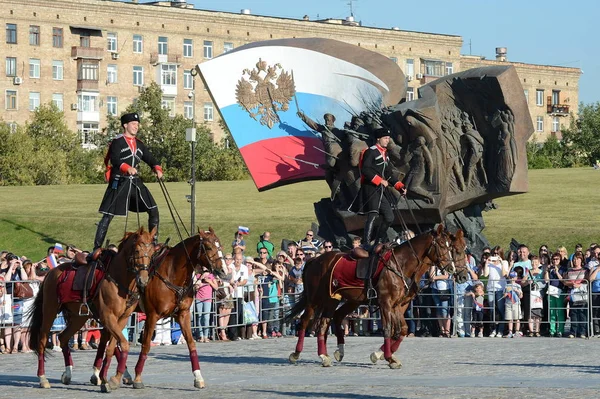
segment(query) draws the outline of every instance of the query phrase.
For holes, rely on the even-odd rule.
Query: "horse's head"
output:
[[[197,255],[197,265],[211,272],[214,272],[220,270],[224,267],[225,262],[219,239],[211,226],[208,231],[204,231],[198,230],[198,234],[200,239],[200,243]],[[197,270],[197,272],[202,272],[202,270]]]
[[[455,265],[451,244],[451,238],[448,232],[444,230],[444,226],[440,223],[437,229],[431,232],[432,238],[431,246],[427,254],[427,256],[439,269],[444,270],[451,274],[454,274]]]
[[[146,232],[142,226],[138,231],[126,234],[119,246],[119,253],[123,252],[128,255],[127,260],[128,265],[127,270],[136,275],[136,283],[140,289],[144,289],[149,280],[149,274],[148,270],[150,266],[151,259],[156,249],[153,243],[153,240],[156,233],[156,227],[150,232]]]
[[[467,281],[469,276],[467,257],[466,251],[467,245],[466,241],[464,237],[464,232],[460,229],[454,234],[450,234],[451,244],[451,249],[454,260],[454,270],[449,270],[449,273],[454,274],[457,283],[461,284]]]

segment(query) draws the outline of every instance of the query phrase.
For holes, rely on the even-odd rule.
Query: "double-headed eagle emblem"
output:
[[[270,130],[276,122],[280,122],[278,111],[287,111],[289,108],[289,103],[295,94],[295,87],[293,76],[284,70],[279,63],[269,67],[266,61],[259,59],[254,70],[244,69],[241,78],[238,82],[236,88],[236,98],[238,102],[249,114],[255,121],[260,114],[260,124],[268,126]]]

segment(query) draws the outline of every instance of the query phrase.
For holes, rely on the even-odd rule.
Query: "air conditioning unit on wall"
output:
[[[423,74],[419,73],[417,74],[416,75],[416,79],[423,79]]]
[[[22,84],[22,80],[23,81],[21,77],[16,76],[16,77],[13,78],[13,82],[15,85],[19,85]]]
[[[413,80],[413,76],[412,75],[408,75],[410,76],[407,76],[407,81],[412,81]]]
[[[78,110],[78,104],[76,103],[72,103],[71,106],[71,110],[75,111]]]
[[[111,52],[111,57],[114,61],[115,60],[119,59],[119,53],[114,52],[112,54]]]

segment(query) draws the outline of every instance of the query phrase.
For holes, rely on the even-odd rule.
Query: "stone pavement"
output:
[[[548,399],[597,398],[600,387],[600,339],[532,338],[507,339],[497,338],[409,338],[400,346],[399,357],[405,366],[399,370],[390,370],[384,361],[372,366],[368,356],[383,340],[379,337],[353,337],[348,339],[343,364],[336,363],[330,368],[322,368],[316,354],[316,339],[308,337],[302,357],[297,365],[289,364],[287,358],[295,346],[295,339],[285,338],[242,342],[198,344],[201,368],[208,387],[202,390],[195,389],[186,346],[155,347],[151,351],[144,374],[145,390],[135,390],[127,386],[108,394],[101,394],[99,388],[88,384],[94,352],[90,351],[74,352],[73,383],[68,386],[61,385],[62,355],[58,353],[48,360],[46,371],[53,388],[46,390],[37,389],[36,359],[28,354],[0,355],[0,398],[91,398],[95,397],[136,398],[199,398],[240,399],[252,396],[263,399],[284,398],[370,399],[383,398],[521,398],[525,399],[542,397]],[[135,347],[129,357],[129,367],[133,369],[139,348]],[[335,350],[335,337],[328,339],[330,354]]]

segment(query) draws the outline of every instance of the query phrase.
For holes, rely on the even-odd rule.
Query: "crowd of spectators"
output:
[[[505,253],[502,247],[485,248],[479,260],[467,251],[466,260],[469,271],[468,280],[460,285],[451,276],[433,266],[421,279],[419,294],[413,300],[405,315],[409,324],[409,336],[472,337],[499,337],[510,338],[547,336],[572,338],[577,337],[600,336],[600,246],[594,243],[584,250],[579,244],[571,255],[561,246],[552,254],[544,244],[534,255],[525,244]],[[199,342],[268,339],[297,334],[296,322],[287,325],[283,323],[283,314],[303,291],[302,274],[306,260],[336,249],[333,242],[318,240],[312,230],[308,230],[304,238],[297,241],[283,240],[281,250],[277,251],[268,230],[261,235],[255,250],[246,246],[245,232],[235,231],[230,252],[226,253],[224,270],[217,275],[207,272],[195,276],[195,301],[192,307],[194,337]],[[25,317],[41,282],[50,268],[47,259],[37,262],[3,251],[0,256],[0,349],[1,353],[31,352],[27,345],[29,320]],[[368,335],[381,333],[377,306],[362,306],[343,323],[345,335]],[[161,319],[157,324],[153,345],[166,345],[183,343],[179,326],[169,319]],[[70,341],[74,349],[89,349],[88,341],[97,341],[97,325],[90,323]],[[138,339],[145,319],[143,313],[132,316],[128,334],[131,341]],[[64,320],[60,314],[55,321],[49,346],[60,351],[55,334],[64,327]],[[70,261],[78,250],[68,245],[66,252],[58,256],[58,263]],[[26,284],[31,288],[25,297],[16,297],[14,292],[18,284]],[[360,237],[352,241],[352,247],[360,246]],[[404,234],[400,240],[410,239],[411,234]],[[50,247],[48,255],[55,253],[55,247]]]

